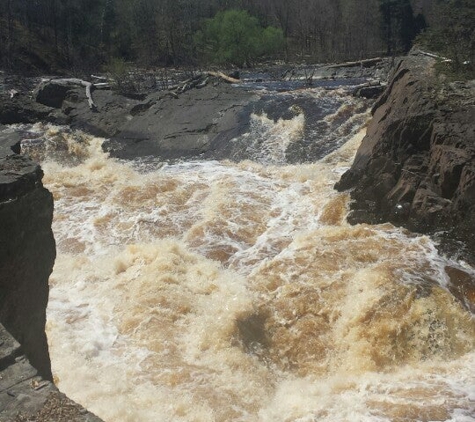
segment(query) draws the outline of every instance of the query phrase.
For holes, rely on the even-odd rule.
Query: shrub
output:
[[[256,18],[241,10],[229,10],[217,13],[215,17],[204,22],[202,30],[197,32],[194,37],[195,45],[205,61],[221,64],[232,64],[240,67],[249,66],[258,58],[276,53],[283,48],[284,38],[281,30],[273,27],[262,28]]]
[[[423,46],[437,52],[451,60],[450,64],[453,72],[461,74],[465,74],[469,77],[473,77],[475,68],[475,2],[472,0],[449,0],[447,1],[438,1],[436,8],[436,15],[439,18],[418,38],[417,42]]]
[[[134,84],[130,75],[129,65],[121,58],[113,57],[105,67],[105,69],[110,79],[114,80],[113,84],[113,88],[118,92],[122,94],[126,94],[135,93],[136,90]]]

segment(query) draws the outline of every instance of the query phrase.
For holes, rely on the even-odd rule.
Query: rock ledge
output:
[[[444,249],[475,263],[475,238],[472,231],[475,226],[475,81],[448,83],[434,72],[435,59],[414,52],[399,62],[385,91],[373,108],[373,117],[351,168],[342,177],[335,187],[339,190],[351,189],[352,200],[349,223],[378,223],[388,221],[415,231],[438,235]]]

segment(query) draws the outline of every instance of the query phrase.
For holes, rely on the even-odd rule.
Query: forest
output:
[[[352,60],[407,52],[418,35],[428,44],[443,52],[449,51],[459,61],[473,60],[474,42],[475,2],[470,0],[215,0],[0,0],[0,68],[34,72],[102,69],[114,63],[132,63],[138,66],[195,66],[217,64],[240,66],[251,66],[259,61],[276,60],[313,63]]]

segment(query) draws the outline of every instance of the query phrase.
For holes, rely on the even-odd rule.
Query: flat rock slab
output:
[[[167,159],[198,157],[205,153],[213,157],[212,150],[218,148],[223,144],[214,142],[218,137],[220,141],[231,139],[245,132],[249,125],[250,107],[245,107],[258,98],[256,94],[234,87],[218,78],[211,78],[207,85],[182,92],[156,91],[146,96],[133,98],[108,90],[93,90],[93,96],[96,109],[90,110],[83,88],[73,86],[61,87],[60,91],[45,92],[42,98],[37,99],[43,107],[49,106],[50,113],[44,120],[61,125],[67,125],[74,129],[79,129],[100,137],[109,138],[103,146],[113,157],[131,159],[138,157],[151,156]]]
[[[7,93],[0,92],[0,124],[32,123],[48,119],[49,113],[51,112],[51,108],[36,102],[26,93],[21,93],[12,99]]]
[[[213,146],[218,144],[212,142],[217,138],[232,139],[248,129],[250,111],[246,106],[258,98],[255,95],[223,83],[207,85],[201,89],[193,89],[182,93],[177,99],[162,93],[153,94],[148,97],[146,102],[141,103],[133,109],[133,115],[127,116],[127,121],[120,126],[120,131],[105,144],[105,148],[115,157],[128,159],[146,156],[157,156],[165,159],[198,157],[203,154],[210,154]]]
[[[38,422],[42,421],[57,422],[100,422],[101,420],[76,403],[72,401],[59,391],[52,383],[41,378],[25,356],[21,352],[21,348],[19,344],[0,323],[0,422]]]

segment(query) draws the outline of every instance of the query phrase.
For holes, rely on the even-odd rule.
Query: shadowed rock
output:
[[[336,185],[337,190],[353,189],[350,195],[353,199],[349,221],[353,223],[365,222],[374,223],[388,221],[425,233],[445,232],[443,236],[449,245],[449,239],[463,241],[467,249],[462,254],[466,259],[475,257],[475,240],[472,234],[475,223],[475,81],[451,83],[444,82],[434,71],[435,60],[429,57],[413,54],[402,60],[396,68],[388,87],[373,109],[373,117],[368,127],[367,133],[351,167]]]

